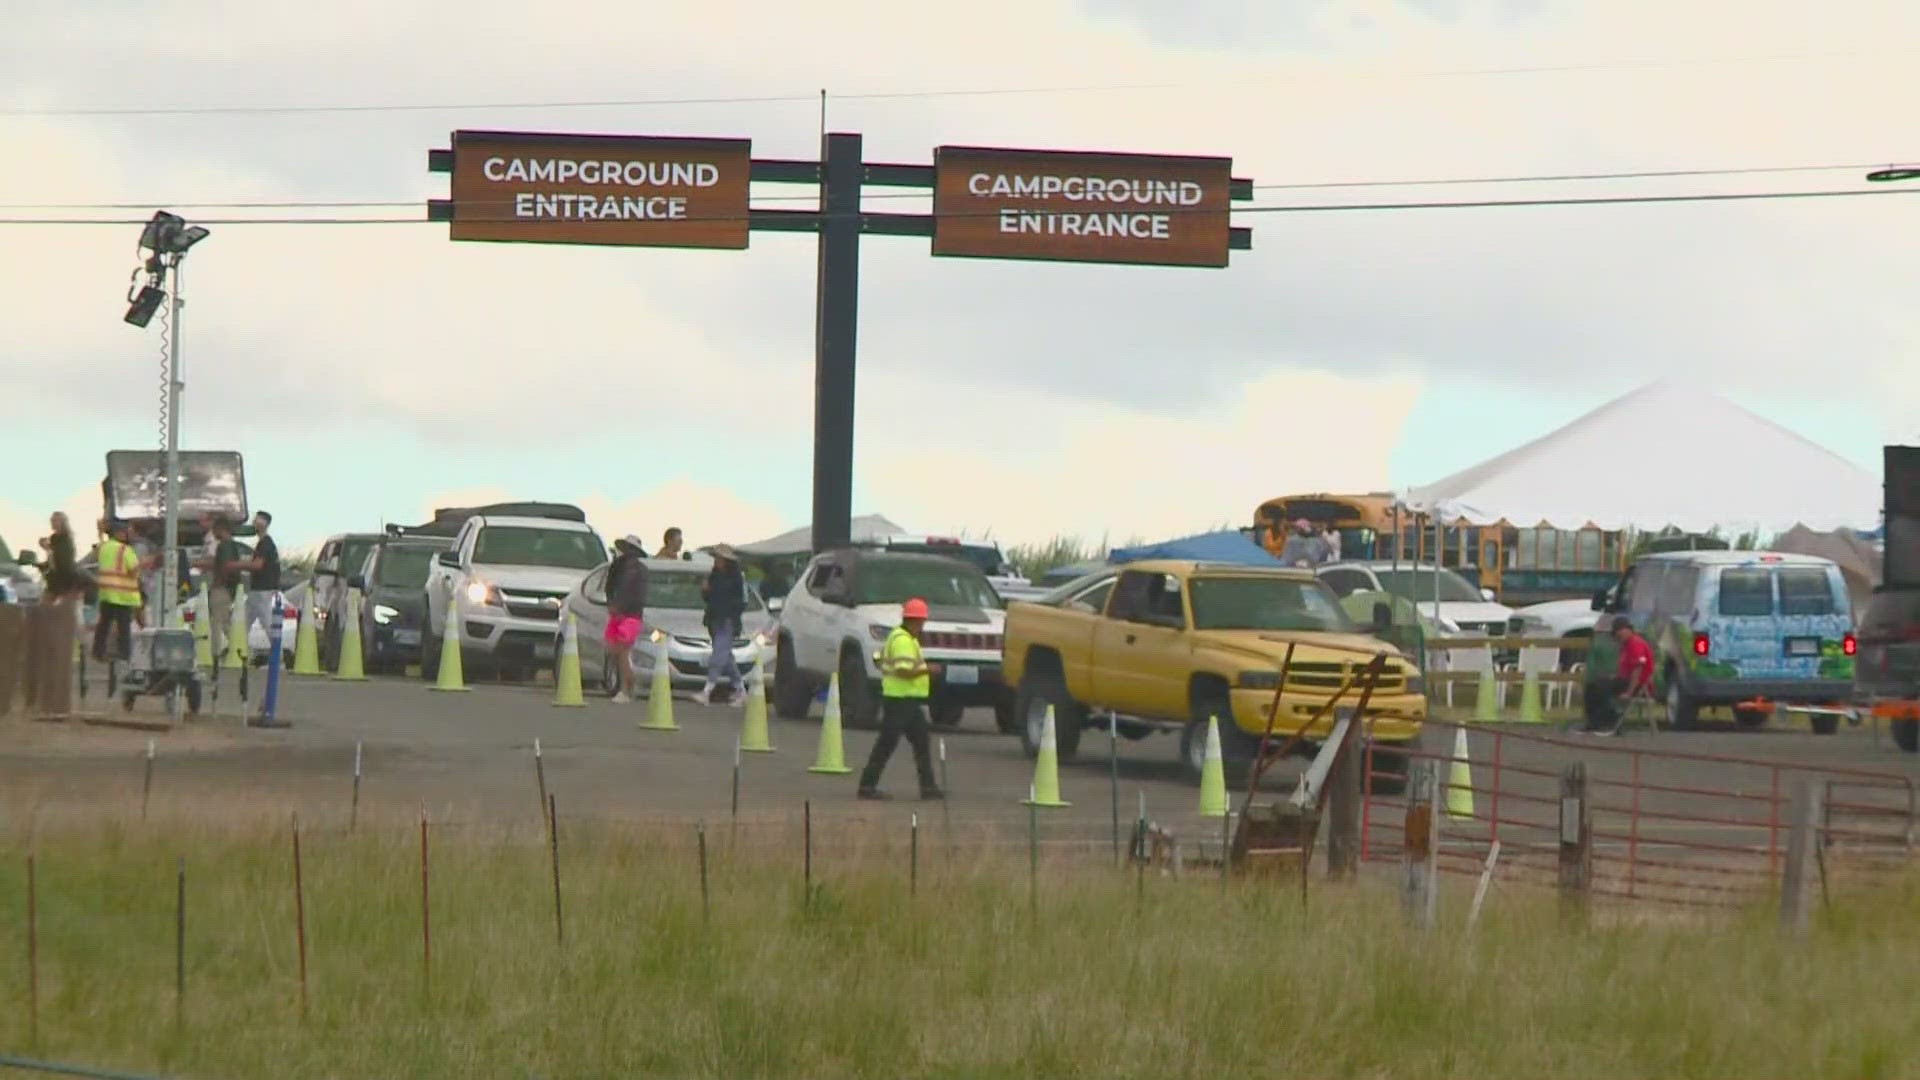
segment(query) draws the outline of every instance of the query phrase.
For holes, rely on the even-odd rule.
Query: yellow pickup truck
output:
[[[1015,690],[1015,726],[1030,757],[1036,753],[1047,708],[1054,709],[1058,753],[1064,761],[1076,752],[1084,729],[1114,727],[1122,737],[1138,740],[1158,731],[1180,731],[1180,757],[1191,775],[1198,778],[1204,760],[1207,718],[1218,716],[1227,766],[1244,768],[1255,756],[1275,700],[1288,647],[1295,647],[1273,732],[1282,741],[1301,729],[1352,674],[1381,652],[1388,656],[1366,709],[1378,772],[1404,774],[1406,755],[1378,752],[1379,748],[1411,745],[1419,739],[1427,708],[1422,677],[1414,662],[1354,624],[1329,589],[1308,572],[1172,560],[1152,560],[1106,568],[1029,602],[1012,602],[1005,623],[1003,673]],[[1324,739],[1332,729],[1332,711],[1308,729],[1303,744]],[[1336,707],[1357,705],[1358,685]]]

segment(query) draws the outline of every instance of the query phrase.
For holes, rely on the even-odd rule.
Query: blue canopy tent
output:
[[[1116,549],[1109,553],[1108,563],[1120,564],[1150,559],[1173,559],[1272,567],[1281,565],[1270,553],[1238,530],[1225,530],[1128,548]]]

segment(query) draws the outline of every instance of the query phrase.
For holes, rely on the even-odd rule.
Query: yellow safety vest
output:
[[[138,607],[141,603],[140,585],[138,578],[139,558],[131,546],[113,539],[106,539],[100,544],[97,577],[100,603],[127,607]]]
[[[894,674],[895,669],[910,670],[921,665],[922,654],[918,640],[903,627],[896,627],[890,632],[883,649],[881,661],[882,677],[882,693],[884,697],[922,699],[930,697],[931,677],[925,672],[909,677]]]

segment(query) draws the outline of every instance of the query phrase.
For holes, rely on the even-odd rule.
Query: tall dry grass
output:
[[[724,825],[709,830],[711,908],[704,913],[691,828],[561,826],[565,944],[557,945],[548,854],[535,830],[440,829],[432,836],[432,983],[423,976],[418,828],[306,831],[303,841],[311,1013],[300,1014],[289,832],[286,827],[46,827],[38,837],[39,1040],[31,1042],[25,983],[23,845],[15,839],[0,856],[0,905],[11,1007],[0,1014],[0,1046],[19,1054],[190,1077],[766,1077],[1593,1076],[1910,1076],[1920,940],[1912,883],[1878,897],[1854,897],[1804,944],[1782,944],[1764,913],[1713,924],[1694,920],[1563,929],[1549,903],[1496,888],[1479,929],[1459,929],[1464,898],[1448,895],[1438,933],[1404,930],[1389,883],[1317,887],[1305,904],[1293,883],[1135,877],[1089,856],[1047,856],[1031,910],[1025,845],[947,849],[937,825],[923,827],[917,895],[909,895],[906,831],[820,822],[813,897],[806,896],[796,824],[755,825],[731,843]],[[188,858],[187,994],[182,1020],[174,1022],[174,856]]]

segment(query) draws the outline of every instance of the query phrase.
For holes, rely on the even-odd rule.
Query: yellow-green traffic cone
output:
[[[430,689],[441,692],[462,692],[468,690],[464,683],[459,633],[460,611],[459,598],[457,592],[449,603],[441,645],[441,657],[436,682]]]
[[[1208,727],[1200,787],[1200,801],[1199,812],[1201,816],[1223,818],[1228,814],[1229,804],[1225,780],[1223,755],[1217,717],[1209,716]]]
[[[583,696],[577,636],[577,623],[573,613],[570,609],[565,616],[555,674],[556,687],[553,705],[557,707],[584,707],[586,703]]]
[[[333,678],[343,681],[366,681],[362,651],[362,640],[360,627],[361,597],[357,591],[349,590],[346,621],[342,629],[340,652]]]
[[[1448,815],[1457,820],[1466,820],[1474,818],[1474,804],[1467,732],[1464,727],[1456,728],[1456,735],[1449,772],[1446,805]]]
[[[1054,710],[1049,706],[1045,716],[1040,743],[1036,757],[1035,771],[1029,799],[1023,801],[1023,805],[1045,808],[1063,808],[1072,805],[1061,799],[1058,770],[1058,759]]]
[[[231,669],[241,669],[248,659],[248,634],[249,628],[246,617],[246,589],[243,585],[236,588],[233,594],[231,614],[227,637],[227,647],[222,658],[222,666]]]
[[[667,655],[668,643],[663,639],[657,643],[658,649],[655,657],[653,675],[647,699],[647,719],[638,726],[643,730],[677,731],[679,726],[674,722],[671,680],[671,665]]]
[[[1493,672],[1483,671],[1479,674],[1476,700],[1475,721],[1482,723],[1489,723],[1498,721],[1498,703],[1496,697],[1498,689],[1497,677]]]
[[[204,581],[194,604],[195,618],[193,628],[195,647],[195,664],[197,668],[212,670],[214,665],[211,647],[211,623],[210,602]],[[80,648],[80,643],[76,641],[76,648]]]
[[[836,671],[830,678],[816,762],[808,771],[815,774],[843,775],[852,771],[845,763],[842,729],[842,719],[838,676]]]
[[[770,742],[767,704],[761,665],[756,664],[756,674],[749,682],[744,712],[740,744],[740,749],[745,752],[774,753],[774,748]]]
[[[315,590],[310,587],[307,596],[307,608],[298,620],[292,673],[296,675],[320,675],[324,673],[319,662],[317,625],[319,621]]]
[[[1545,722],[1542,705],[1542,694],[1538,673],[1529,670],[1523,677],[1519,710],[1519,723],[1539,724]]]

